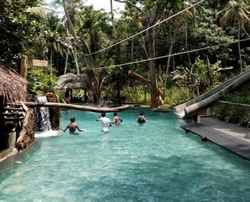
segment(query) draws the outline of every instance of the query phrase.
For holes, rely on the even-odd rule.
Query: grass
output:
[[[180,104],[187,101],[188,100],[192,98],[192,96],[189,89],[187,88],[182,87],[178,87],[174,86],[166,90],[166,94],[164,102],[165,102],[165,105],[170,107],[173,106]]]

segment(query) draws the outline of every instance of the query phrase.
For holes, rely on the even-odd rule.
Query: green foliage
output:
[[[149,99],[151,98],[148,95],[148,93],[144,86],[138,86],[136,87],[128,87],[123,90],[122,94],[125,98],[126,96],[127,102],[131,103],[148,104],[150,103]]]
[[[0,63],[8,64],[16,68],[16,63],[21,57],[21,53],[23,53],[26,49],[30,47],[33,37],[40,32],[39,28],[42,22],[41,18],[37,17],[32,13],[27,11],[29,8],[37,6],[39,2],[38,0],[14,0],[10,1],[1,1],[0,14]]]
[[[195,62],[191,67],[192,68],[179,67],[177,71],[175,72],[175,76],[177,81],[177,85],[185,87],[190,86],[192,91],[194,95],[200,95],[200,94],[205,92],[213,87],[219,83],[221,75],[221,71],[226,70],[228,70],[221,67],[221,62],[219,61],[213,64],[208,63],[210,62],[205,62],[205,61],[198,57]]]
[[[189,89],[186,87],[173,87],[166,90],[165,103],[165,104],[169,106],[174,106],[182,103],[192,98],[192,96]]]
[[[53,74],[51,75],[41,69],[30,69],[28,75],[28,90],[30,94],[40,95],[44,95],[44,93],[48,90],[53,90],[55,86],[57,81],[57,77]]]
[[[166,94],[165,98],[164,103],[169,107],[182,103],[192,98],[192,96],[189,89],[187,88],[174,86],[166,90]],[[149,93],[145,88],[144,86],[136,86],[138,87],[133,87],[125,88],[122,93],[123,96],[126,97],[127,101],[133,103],[145,104],[149,104],[150,102],[150,97]]]
[[[244,127],[247,127],[250,120],[250,109],[249,107],[241,106],[236,104],[233,105],[229,103],[226,104],[222,103],[217,103],[211,107],[211,109],[212,115],[216,117],[221,120],[235,124],[239,124]]]
[[[201,94],[221,82],[227,75],[224,70],[230,70],[234,67],[234,73],[240,69],[239,60],[241,65],[247,66],[250,62],[250,51],[247,42],[230,45],[220,45],[226,43],[230,43],[237,39],[243,39],[249,37],[249,0],[223,0],[219,1],[209,0],[198,6],[177,16],[168,22],[164,23],[150,31],[101,53],[86,57],[86,55],[123,39],[160,21],[165,19],[184,8],[191,5],[195,1],[173,0],[125,0],[125,10],[120,13],[121,17],[111,21],[110,14],[102,10],[96,10],[90,6],[85,6],[83,1],[77,0],[55,0],[57,6],[64,7],[66,12],[65,17],[61,18],[52,14],[44,8],[39,0],[14,0],[10,1],[3,1],[0,10],[0,62],[16,67],[22,54],[27,54],[32,57],[48,59],[53,68],[57,68],[57,73],[62,74],[67,63],[69,73],[77,62],[82,70],[90,69],[94,71],[88,82],[89,84],[100,83],[97,78],[101,81],[102,75],[95,69],[102,66],[109,67],[107,71],[109,77],[105,83],[107,91],[115,89],[111,96],[119,96],[121,91],[130,100],[134,102],[148,103],[149,98],[146,94],[141,82],[135,82],[127,74],[128,70],[133,70],[147,79],[158,78],[151,82],[163,87],[166,92],[166,104],[174,105],[187,99],[196,94]],[[51,77],[39,70],[30,70],[29,75],[29,88],[31,93],[41,93],[45,88],[54,86],[55,76]],[[133,65],[120,68],[112,68],[112,65],[179,52],[202,48],[207,46],[213,46],[213,48],[184,55],[177,55],[168,59],[157,60],[156,62]],[[171,78],[171,72],[179,75],[177,81]],[[94,92],[96,85],[88,89]],[[129,87],[132,82],[136,87]],[[66,63],[65,54],[69,56]],[[127,70],[122,72],[123,68]]]
[[[236,90],[226,94],[227,95],[224,95],[222,99],[226,101],[237,103],[244,104],[250,104],[250,82],[246,82],[246,83],[242,85]]]
[[[243,96],[239,96],[233,95],[235,96],[225,96],[223,99],[223,100],[235,103],[244,104],[250,104],[250,96],[248,95]]]

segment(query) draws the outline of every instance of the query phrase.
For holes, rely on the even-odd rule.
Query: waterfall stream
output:
[[[37,111],[37,127],[39,131],[47,131],[51,130],[51,125],[49,111],[48,107],[39,107],[39,109]],[[47,102],[47,100],[46,96],[37,96],[37,103],[39,104],[43,104]]]
[[[36,123],[38,132],[36,132],[35,137],[38,138],[43,138],[56,136],[60,135],[59,130],[52,130],[50,119],[49,107],[38,107],[37,110],[36,114],[37,118],[36,117],[37,122]],[[42,104],[47,102],[47,97],[45,96],[38,96],[36,97],[36,101],[38,104]]]

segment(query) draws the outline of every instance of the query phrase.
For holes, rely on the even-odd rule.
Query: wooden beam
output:
[[[135,79],[145,83],[148,85],[151,85],[152,84],[150,80],[147,79],[141,75],[131,70],[129,70],[128,75],[134,78]]]
[[[72,109],[82,111],[102,112],[116,112],[127,109],[131,106],[129,105],[125,105],[117,107],[98,107],[86,106],[70,104],[60,103],[56,103],[50,102],[44,103],[26,102],[22,103],[29,107],[55,107],[67,109]],[[13,105],[23,105],[20,103],[13,103],[15,104],[10,104]]]

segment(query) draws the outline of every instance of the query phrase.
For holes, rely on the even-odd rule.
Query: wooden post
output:
[[[15,128],[12,128],[8,135],[8,148],[13,149],[15,148],[16,140],[16,133]]]
[[[27,78],[28,66],[28,57],[25,55],[23,55],[21,60],[20,73],[21,76],[26,79]]]
[[[59,128],[60,111],[59,108],[55,107],[51,107],[50,109],[49,107],[50,119],[51,125],[53,130],[58,130]],[[48,102],[52,102],[57,103],[59,102],[59,99],[56,94],[52,91],[51,91],[46,94],[46,95]]]

